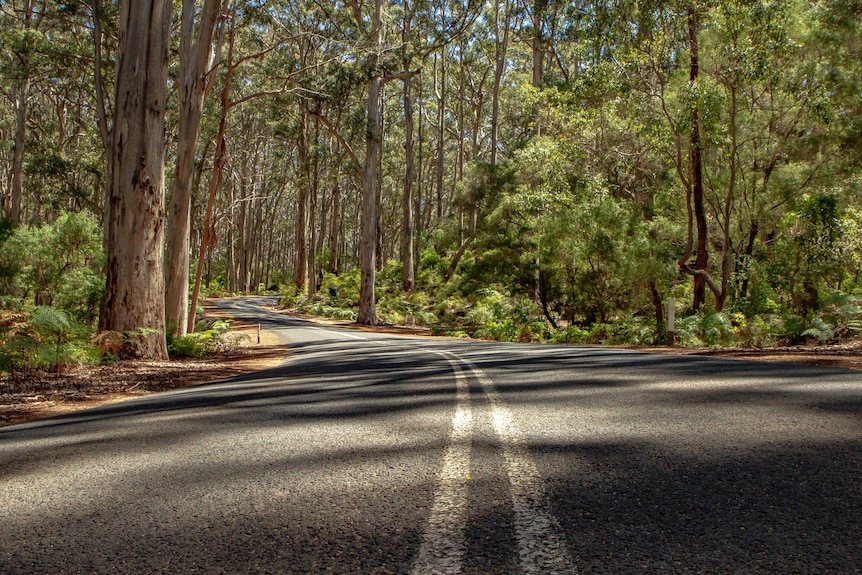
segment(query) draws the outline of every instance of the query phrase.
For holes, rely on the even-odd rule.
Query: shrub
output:
[[[209,329],[195,332],[179,338],[168,338],[168,350],[171,358],[199,358],[215,353],[229,351],[239,345],[244,337],[229,332],[230,322],[223,320],[216,320]]]

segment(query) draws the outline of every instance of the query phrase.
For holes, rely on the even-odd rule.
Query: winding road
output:
[[[224,311],[273,331],[292,350],[286,363],[270,370],[46,420],[0,429],[0,574],[243,574],[514,574],[841,574],[862,573],[862,379],[859,372],[585,347],[524,345],[382,335],[306,322],[262,309],[266,297],[222,300]]]

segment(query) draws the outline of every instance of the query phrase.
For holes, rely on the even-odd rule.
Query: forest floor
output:
[[[53,416],[173,389],[195,386],[272,367],[284,361],[289,353],[289,347],[280,344],[273,334],[263,332],[259,344],[255,327],[234,323],[233,330],[247,336],[243,344],[235,349],[203,359],[159,361],[122,361],[90,368],[77,368],[61,373],[31,371],[0,375],[0,426]],[[684,355],[697,355],[788,363],[794,363],[862,370],[862,341],[854,341],[846,344],[752,349],[729,348],[625,347],[633,350]],[[313,321],[368,331],[415,336],[430,336],[430,329],[394,326],[358,326],[354,323],[302,316]],[[208,315],[218,315],[214,308],[207,306]]]

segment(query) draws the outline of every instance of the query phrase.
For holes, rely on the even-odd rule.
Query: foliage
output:
[[[101,234],[98,223],[94,217],[84,212],[61,214],[53,223],[36,226],[23,225],[16,228],[0,247],[0,266],[12,271],[6,275],[8,293],[13,294],[22,299],[32,298],[35,305],[50,305],[65,309],[81,321],[90,322],[96,317],[103,291]]]
[[[184,358],[199,358],[218,353],[232,350],[240,343],[239,339],[230,332],[230,321],[216,320],[204,329],[198,330],[185,336],[174,338],[168,336],[168,349],[171,359]]]
[[[47,306],[38,306],[28,313],[15,313],[0,315],[0,371],[9,371],[19,369],[42,369],[49,368],[59,371],[64,367],[75,365],[95,365],[102,359],[99,349],[89,341],[89,330],[77,323],[67,311]]]

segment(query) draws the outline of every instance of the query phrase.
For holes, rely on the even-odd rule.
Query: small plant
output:
[[[176,338],[170,338],[168,342],[168,349],[170,358],[198,358],[220,352],[228,351],[239,344],[239,339],[230,337],[229,331],[230,323],[224,320],[217,320],[207,329]]]
[[[55,371],[59,371],[59,367],[61,346],[64,339],[73,328],[73,323],[68,313],[63,310],[47,306],[38,306],[34,310],[30,318],[30,322],[33,327],[51,337],[55,342],[54,355],[53,362]]]

